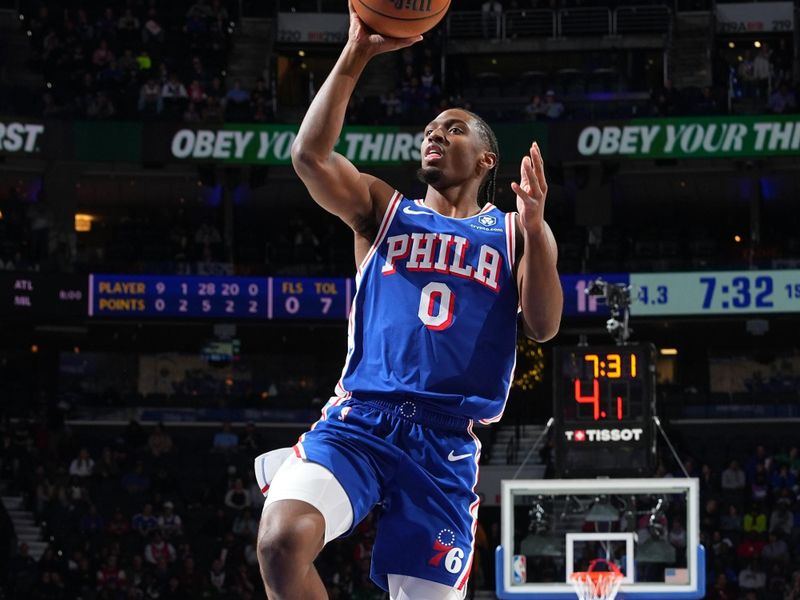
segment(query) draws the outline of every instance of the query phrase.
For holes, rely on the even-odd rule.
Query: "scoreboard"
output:
[[[90,299],[88,309],[88,316],[170,317],[253,318],[267,318],[267,281],[263,278],[226,277],[216,276],[203,277],[201,276],[105,275],[91,274],[89,278]]]
[[[559,477],[594,477],[598,475],[640,477],[650,475],[655,468],[656,448],[654,417],[655,413],[655,348],[649,344],[633,344],[625,346],[590,346],[556,347],[554,354],[554,401],[556,472]]]
[[[89,278],[88,317],[134,317],[145,318],[172,317],[229,319],[347,319],[353,292],[352,280],[343,278],[280,278],[217,276],[189,276],[113,275],[91,274]]]
[[[7,315],[15,317],[85,317],[87,312],[87,276],[59,274],[21,273],[10,273],[0,272],[0,315]]]

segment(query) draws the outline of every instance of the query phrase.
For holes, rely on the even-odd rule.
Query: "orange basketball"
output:
[[[430,30],[444,17],[450,4],[450,0],[352,0],[354,8],[361,19],[368,27],[385,36],[397,38],[403,38],[416,36]]]

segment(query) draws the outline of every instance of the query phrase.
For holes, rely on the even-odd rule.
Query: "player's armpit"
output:
[[[383,217],[394,189],[383,181],[373,176],[362,173],[345,157],[334,152],[326,157],[304,152],[301,146],[292,150],[292,162],[295,170],[305,185],[313,199],[324,209],[340,218],[357,233],[364,234],[377,225]]]

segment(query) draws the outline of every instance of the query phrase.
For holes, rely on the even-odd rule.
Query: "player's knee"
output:
[[[277,503],[267,507],[260,526],[257,548],[259,561],[263,569],[267,572],[280,573],[282,569],[291,568],[305,563],[310,564],[321,549],[324,541],[324,520],[312,514],[298,515],[285,510],[275,509]]]

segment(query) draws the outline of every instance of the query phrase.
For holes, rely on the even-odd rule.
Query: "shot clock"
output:
[[[556,348],[554,356],[554,384],[555,460],[557,477],[579,477],[603,475],[640,477],[650,474],[655,464],[655,427],[653,421],[655,410],[655,349],[651,344],[618,346],[580,346]]]

